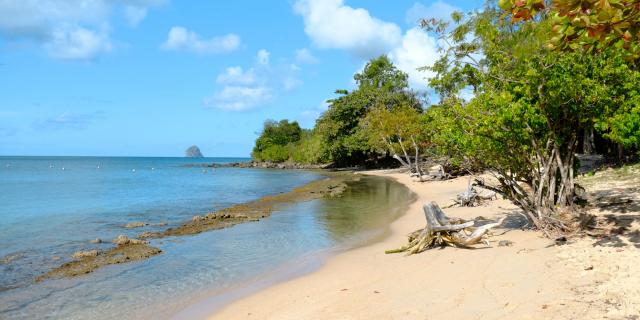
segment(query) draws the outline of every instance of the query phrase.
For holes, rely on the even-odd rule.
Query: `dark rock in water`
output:
[[[190,147],[185,151],[185,156],[188,157],[204,157],[199,148],[195,145],[194,145]]]

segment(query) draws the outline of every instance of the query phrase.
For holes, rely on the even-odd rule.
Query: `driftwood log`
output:
[[[415,231],[408,236],[408,244],[400,248],[386,251],[385,253],[394,253],[407,252],[408,255],[419,253],[427,249],[439,246],[450,246],[466,248],[470,248],[474,245],[479,243],[483,240],[483,236],[491,229],[501,225],[504,220],[504,217],[493,223],[490,223],[475,227],[476,222],[453,218],[448,218],[435,202],[431,202],[423,206],[426,222],[426,226],[422,229]]]
[[[471,182],[471,179],[469,179],[468,187],[465,191],[458,194],[454,200],[456,205],[463,207],[471,207],[479,205],[484,200],[490,200],[497,199],[496,193],[492,191],[486,194],[480,194],[474,187]]]

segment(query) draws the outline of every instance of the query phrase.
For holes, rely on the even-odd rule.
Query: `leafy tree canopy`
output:
[[[553,25],[552,31],[554,35],[548,43],[550,47],[566,50],[588,49],[586,50],[603,49],[614,46],[625,51],[626,58],[634,60],[640,58],[640,2],[636,0],[554,0],[550,1],[540,0],[499,0],[498,5],[510,15],[513,22],[517,22],[535,19],[539,15],[548,15]]]

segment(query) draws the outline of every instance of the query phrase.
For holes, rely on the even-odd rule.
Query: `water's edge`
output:
[[[396,215],[388,224],[381,225],[382,233],[365,241],[339,248],[333,248],[311,253],[287,262],[268,272],[260,274],[253,278],[242,282],[230,288],[212,291],[202,297],[193,299],[188,305],[174,313],[170,318],[174,320],[201,319],[206,319],[231,304],[276,285],[309,275],[320,270],[328,260],[342,254],[383,241],[390,236],[390,225],[408,213],[409,206],[417,200],[417,195],[407,187],[406,189],[410,194],[409,200],[395,208],[402,213]],[[384,176],[361,174],[365,176],[385,179],[397,184],[403,185],[390,176]]]

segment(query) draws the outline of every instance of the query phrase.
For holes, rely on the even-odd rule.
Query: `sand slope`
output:
[[[584,310],[577,294],[571,287],[572,270],[561,265],[567,260],[557,259],[561,249],[535,232],[509,228],[497,230],[496,234],[507,233],[492,237],[492,248],[472,250],[449,248],[428,251],[418,255],[406,256],[401,254],[385,255],[384,250],[398,247],[406,242],[406,234],[424,225],[424,218],[421,207],[426,201],[436,201],[443,206],[450,203],[455,194],[466,188],[467,178],[460,178],[449,181],[423,183],[413,182],[406,174],[376,172],[372,173],[390,176],[410,187],[419,197],[406,214],[391,225],[391,235],[382,241],[332,257],[318,272],[274,286],[231,304],[210,317],[212,319],[543,319],[570,319],[576,317],[573,311]],[[488,218],[510,215],[508,226],[516,225],[519,219],[515,207],[505,200],[497,200],[481,207],[444,209],[449,216],[471,218],[481,215]],[[514,242],[512,247],[497,247],[498,240],[508,239]]]

